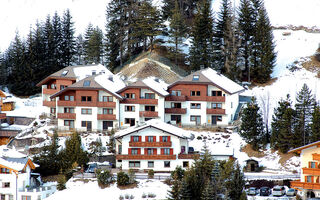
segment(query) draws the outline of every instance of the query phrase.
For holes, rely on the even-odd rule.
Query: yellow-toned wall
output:
[[[10,111],[14,110],[14,103],[12,102],[5,102],[7,103],[3,103],[2,107],[2,111]]]
[[[312,154],[316,153],[320,154],[320,148],[319,148],[316,146],[312,146],[312,147],[302,150],[300,156],[301,165],[301,169],[304,168],[310,167],[309,166],[309,162],[312,161],[313,161],[313,157]],[[302,170],[301,172],[301,182],[305,182],[305,178],[303,177],[306,176],[302,174]]]

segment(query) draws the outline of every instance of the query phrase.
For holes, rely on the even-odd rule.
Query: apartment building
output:
[[[300,180],[295,181],[291,181],[290,185],[294,188],[298,189],[303,197],[303,199],[305,199],[311,197],[320,197],[320,141],[315,142],[289,151],[289,153],[296,153],[300,154],[301,167]]]
[[[1,125],[1,120],[6,119],[6,114],[4,113],[2,113],[3,99],[7,96],[4,94],[5,93],[0,90],[0,123]]]
[[[188,168],[194,161],[194,159],[200,155],[190,151],[194,148],[189,148],[189,140],[191,136],[189,132],[175,126],[166,123],[158,119],[153,119],[147,121],[142,125],[132,127],[119,131],[115,134],[116,148],[116,166],[125,170],[132,169],[142,170],[169,171],[173,171],[178,165],[184,168]]]
[[[239,94],[245,90],[243,87],[217,72],[211,68],[207,68],[193,73],[179,80],[168,86],[167,91],[171,94],[165,98],[165,122],[169,122],[173,124],[192,125],[190,126],[199,125],[227,125],[232,122],[239,103]]]

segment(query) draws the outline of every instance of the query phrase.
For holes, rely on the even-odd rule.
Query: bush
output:
[[[202,137],[201,136],[197,136],[197,140],[202,140]]]
[[[117,175],[117,185],[120,186],[124,186],[129,185],[129,178],[128,174],[127,174],[124,172],[118,172]]]
[[[135,179],[135,170],[133,169],[129,169],[129,175],[128,173],[129,179],[129,183],[132,184],[136,182]]]
[[[113,180],[112,175],[110,172],[111,171],[105,170],[107,171],[102,171],[101,169],[97,169],[96,171],[96,175],[98,182],[98,184],[103,186],[112,183]]]
[[[151,193],[149,193],[148,196],[148,198],[155,198],[157,196],[155,194]]]
[[[152,169],[148,171],[148,177],[149,179],[153,179],[154,177],[154,169],[153,171]]]

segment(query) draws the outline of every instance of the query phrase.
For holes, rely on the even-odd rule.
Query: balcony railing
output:
[[[116,120],[116,115],[110,114],[98,114],[97,117],[98,120]]]
[[[140,111],[139,114],[140,117],[158,117],[158,112],[152,111]]]
[[[291,181],[290,184],[291,187],[299,188],[308,189],[314,189],[319,190],[320,188],[320,184],[318,183],[311,183],[305,182],[295,181]]]
[[[57,102],[58,106],[76,106],[76,104],[77,106],[76,101],[64,101],[60,100]]]
[[[140,104],[153,105],[157,105],[158,103],[158,99],[124,99],[120,102],[122,103],[131,104]]]
[[[6,113],[0,113],[0,119],[6,119]]]
[[[319,162],[320,158],[320,154],[314,153],[316,154],[312,154],[313,158],[313,160],[318,160]]]
[[[225,102],[225,97],[223,96],[208,96],[206,97],[207,101],[216,102]]]
[[[167,142],[136,142],[130,141],[129,144],[130,147],[170,147],[172,146],[172,142],[171,141]]]
[[[169,95],[171,96],[166,97],[166,101],[186,101],[187,99],[188,98],[184,95],[178,96]]]
[[[54,101],[43,101],[43,106],[52,107],[56,107],[56,102]]]
[[[207,114],[220,114],[224,115],[225,113],[225,109],[207,109]]]
[[[116,102],[97,102],[97,107],[108,107],[115,108],[116,106]]]
[[[76,119],[76,114],[74,113],[58,113],[58,118],[63,119]]]
[[[56,93],[57,92],[59,91],[56,89],[51,89],[43,88],[43,94],[46,94],[51,95]]]
[[[116,159],[119,160],[176,160],[176,155],[146,155],[142,154],[144,155],[116,155]]]
[[[320,176],[320,169],[318,168],[302,168],[303,174],[310,175]]]
[[[182,114],[186,114],[186,108],[165,108],[165,113]]]
[[[200,154],[178,154],[178,159],[198,159],[200,156]]]

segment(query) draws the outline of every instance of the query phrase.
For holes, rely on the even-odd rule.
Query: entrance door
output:
[[[213,115],[212,116],[212,125],[216,125],[217,123],[217,117]]]
[[[108,130],[109,127],[113,127],[113,121],[103,121],[103,130]]]
[[[87,131],[92,131],[92,122],[91,121],[87,121]]]
[[[181,122],[181,115],[171,115],[171,121],[175,121],[177,123],[175,124],[180,124]]]

